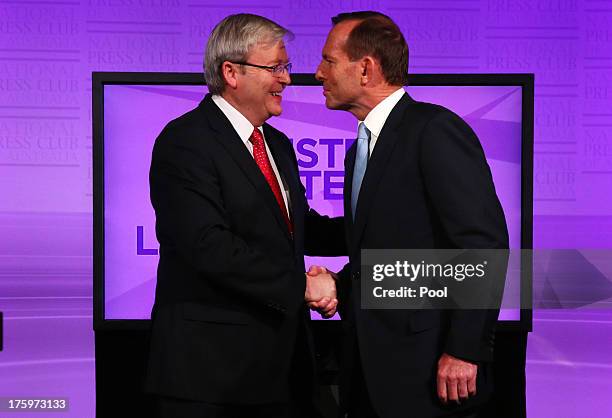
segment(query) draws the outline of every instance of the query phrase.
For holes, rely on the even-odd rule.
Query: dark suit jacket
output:
[[[471,249],[508,248],[508,238],[505,220],[482,148],[475,134],[461,118],[443,107],[414,101],[406,93],[389,115],[370,158],[361,189],[354,224],[351,218],[351,188],[355,158],[356,143],[348,150],[345,161],[345,177],[344,190],[346,238],[350,261],[340,274],[340,309],[347,333],[341,382],[345,382],[342,398],[345,404],[357,343],[363,372],[373,405],[381,417],[432,417],[446,411],[437,399],[435,374],[439,357],[443,352],[480,363],[478,381],[479,397],[483,398],[490,388],[485,363],[492,360],[493,330],[498,311],[386,310],[360,310],[360,249]]]
[[[308,312],[304,304],[305,280],[304,245],[319,246],[309,253],[320,255],[345,254],[342,218],[332,220],[309,209],[299,177],[295,153],[286,136],[266,123],[263,127],[265,138],[290,197],[290,214],[295,231],[291,238],[274,195],[259,168],[228,120],[208,95],[198,107],[168,124],[155,142],[150,172],[150,194],[156,217],[156,231],[160,249],[155,302],[153,310],[150,356],[145,390],[152,393],[212,403],[244,404],[287,401],[288,381],[298,330],[307,326]],[[328,235],[317,241],[316,236],[324,233]]]

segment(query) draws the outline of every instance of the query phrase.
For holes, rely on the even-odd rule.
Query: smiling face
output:
[[[227,89],[233,99],[232,104],[256,127],[261,125],[272,116],[279,116],[282,111],[282,93],[284,89],[291,81],[289,74],[285,72],[278,76],[273,75],[270,70],[248,66],[235,66],[243,68],[235,72],[235,78],[236,84],[234,89]],[[259,44],[254,47],[245,61],[251,64],[266,66],[274,66],[280,64],[287,64],[289,61],[283,40],[281,40],[272,44]]]
[[[326,99],[326,106],[331,109],[351,111],[356,106],[360,96],[361,90],[360,78],[361,74],[361,67],[359,61],[351,62],[347,54],[344,49],[345,44],[351,31],[360,21],[355,20],[351,20],[338,23],[333,27],[328,36],[322,52],[322,59],[317,69],[315,77],[323,83],[324,94]]]

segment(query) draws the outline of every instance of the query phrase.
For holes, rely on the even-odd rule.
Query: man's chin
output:
[[[333,110],[346,110],[346,106],[345,106],[341,103],[335,102],[331,100],[326,98],[326,100],[325,104],[328,109]]]
[[[268,112],[269,117],[276,116],[280,116],[282,112],[282,104],[278,102],[268,101],[269,102],[262,103],[263,108]]]

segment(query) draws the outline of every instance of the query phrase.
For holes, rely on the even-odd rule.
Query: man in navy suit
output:
[[[493,337],[498,310],[361,310],[360,277],[361,249],[508,249],[508,235],[504,216],[482,148],[475,134],[461,118],[443,107],[415,101],[402,88],[407,83],[408,49],[401,31],[391,19],[377,12],[356,12],[337,15],[325,44],[316,77],[322,82],[327,108],[351,112],[357,120],[357,139],[346,155],[344,193],[345,231],[350,263],[337,275],[339,307],[345,332],[340,384],[341,406],[348,417],[389,418],[454,416],[472,417],[491,392],[490,363],[493,358]]]
[[[152,316],[151,344],[146,390],[156,395],[160,417],[202,417],[213,418],[310,416],[308,398],[312,391],[313,359],[308,332],[309,313],[305,303],[306,282],[303,252],[315,255],[346,255],[342,218],[332,219],[320,216],[309,208],[299,176],[296,156],[286,135],[264,122],[272,116],[280,115],[283,90],[290,82],[290,64],[283,40],[288,30],[263,17],[246,14],[228,16],[216,26],[208,40],[205,63],[206,80],[210,92],[197,108],[170,122],[156,140],[150,170],[150,194],[156,217],[156,229],[160,252],[155,300]],[[335,299],[333,280],[323,277],[309,289],[309,300]],[[333,314],[333,301],[327,313]]]

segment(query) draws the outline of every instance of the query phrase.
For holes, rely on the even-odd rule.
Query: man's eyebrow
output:
[[[268,61],[269,62],[265,65],[269,66],[284,65],[290,62],[290,60],[289,59],[285,60],[281,59],[275,59]]]

